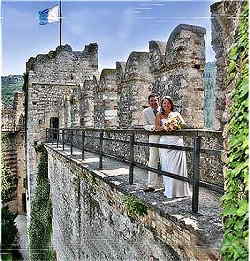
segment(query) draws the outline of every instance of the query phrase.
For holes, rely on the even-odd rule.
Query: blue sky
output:
[[[151,40],[157,40],[166,41],[174,28],[179,24],[183,23],[202,26],[206,28],[207,32],[206,37],[206,51],[207,61],[214,61],[214,53],[211,47],[211,24],[209,7],[214,1],[200,1],[196,0],[188,1],[153,1],[84,1],[70,1],[64,0],[62,3],[63,14],[62,37],[62,44],[70,44],[74,51],[83,50],[85,45],[91,42],[97,42],[99,46],[99,71],[104,68],[115,68],[115,61],[126,61],[129,55],[133,51],[148,51],[148,42]],[[25,70],[25,64],[29,57],[34,57],[41,53],[47,53],[51,50],[55,50],[59,42],[59,29],[58,23],[43,25],[39,25],[38,20],[38,11],[52,7],[59,2],[51,1],[47,2],[41,1],[3,1],[1,5],[2,39],[2,75],[15,74],[22,74]]]

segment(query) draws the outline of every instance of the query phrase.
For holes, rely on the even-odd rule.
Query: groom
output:
[[[147,108],[143,110],[143,115],[144,123],[143,125],[145,130],[150,131],[154,131],[155,129],[155,120],[156,114],[160,109],[158,96],[155,94],[150,94],[148,97],[148,103],[150,107]],[[160,176],[156,173],[149,171],[148,172],[148,181],[147,188],[144,189],[145,192],[154,192],[156,188],[162,185],[162,176]],[[159,149],[154,147],[150,147],[149,150],[149,159],[148,166],[152,168],[158,168],[159,156]],[[160,136],[154,135],[149,135],[149,143],[159,143]]]

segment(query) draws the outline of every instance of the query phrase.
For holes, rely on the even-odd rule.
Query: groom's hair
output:
[[[152,97],[158,98],[160,97],[156,94],[153,93],[149,95],[148,98],[148,103],[149,101]]]

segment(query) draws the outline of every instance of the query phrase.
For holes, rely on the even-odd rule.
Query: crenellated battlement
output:
[[[106,68],[98,72],[98,46],[95,42],[84,46],[84,51],[73,51],[70,45],[60,46],[46,54],[41,54],[31,58],[27,61],[28,83],[27,139],[28,149],[27,167],[30,180],[31,195],[36,186],[34,169],[32,164],[35,153],[33,146],[34,142],[44,140],[46,128],[92,127],[99,128],[115,127],[124,128],[131,128],[143,125],[142,111],[148,104],[147,97],[151,92],[158,93],[160,97],[167,95],[172,96],[176,110],[180,112],[189,126],[199,128],[204,127],[203,112],[203,97],[204,93],[203,82],[203,70],[205,62],[205,29],[200,27],[187,25],[180,25],[175,28],[167,41],[150,41],[148,52],[131,51],[126,61],[116,61],[116,68]]]

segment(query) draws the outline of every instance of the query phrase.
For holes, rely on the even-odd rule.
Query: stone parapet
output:
[[[116,70],[114,69],[103,69],[100,78],[99,83],[99,87],[96,92],[96,97],[95,101],[96,103],[94,105],[97,113],[95,117],[95,120],[96,126],[105,127],[117,126],[117,93],[116,74]],[[102,111],[102,113],[98,112]]]
[[[126,128],[137,125],[142,125],[142,117],[141,117],[143,109],[147,106],[147,98],[151,91],[151,85],[153,81],[149,68],[150,64],[149,53],[145,52],[132,52],[127,60],[124,74],[123,81],[120,85],[119,92],[120,95],[118,108],[119,122],[119,127]]]
[[[150,196],[141,193],[138,182],[132,186],[128,184],[124,166],[111,161],[108,162],[108,169],[104,168],[102,172],[95,169],[90,155],[86,157],[86,162],[80,162],[78,158],[69,157],[67,152],[47,146],[49,175],[53,214],[53,233],[52,237],[53,247],[59,260],[83,260],[87,259],[100,260],[146,260],[155,259],[160,261],[173,260],[219,260],[218,248],[222,239],[222,225],[217,216],[219,209],[217,205],[219,199],[214,196],[202,199],[200,211],[202,215],[193,215],[188,209],[191,205],[191,201],[183,199],[178,201],[165,199],[161,196],[154,193]],[[143,179],[143,173],[139,173],[137,181]],[[136,205],[146,212],[137,212]]]
[[[205,29],[201,27],[181,24],[173,30],[166,44],[153,41],[149,42],[150,55],[151,59],[151,72],[154,78],[154,81],[152,85],[152,91],[159,94],[160,97],[167,96],[171,96],[175,105],[175,110],[180,112],[185,120],[188,126],[196,128],[201,128],[204,126],[203,107],[204,98],[203,75],[203,71],[205,64],[205,41],[204,39]],[[165,51],[162,50],[165,45]]]
[[[35,57],[31,57],[26,64],[26,72],[33,71],[36,75],[36,81],[42,83],[51,83],[66,84],[71,83],[78,84],[82,82],[90,76],[91,77],[97,74],[98,66],[98,47],[96,43],[92,43],[84,47],[86,48],[82,51],[72,51],[71,46],[67,45],[62,46],[58,46],[55,51],[51,51],[47,54],[40,54]]]

